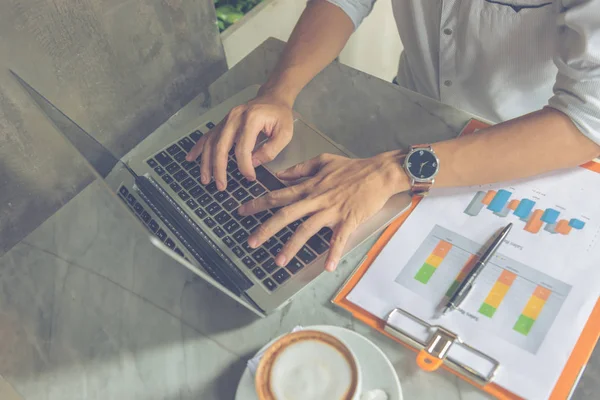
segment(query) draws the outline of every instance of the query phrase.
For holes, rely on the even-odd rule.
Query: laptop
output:
[[[156,247],[251,311],[263,317],[286,305],[294,296],[311,284],[324,270],[325,259],[333,232],[326,227],[314,235],[286,267],[278,267],[274,262],[275,257],[303,220],[294,221],[257,249],[251,249],[247,243],[248,235],[278,210],[265,211],[253,216],[242,217],[236,211],[240,204],[285,187],[274,173],[324,153],[329,153],[353,157],[350,153],[332,141],[297,114],[294,119],[294,135],[292,141],[276,159],[265,165],[256,168],[256,181],[252,182],[245,179],[238,169],[234,153],[230,151],[227,168],[228,182],[226,191],[218,191],[214,181],[205,186],[199,182],[200,168],[198,162],[186,162],[185,156],[198,140],[224,118],[233,107],[243,104],[255,97],[259,86],[249,87],[193,120],[183,129],[160,130],[149,136],[120,160],[13,71],[15,77],[66,140],[83,156],[97,177],[103,181],[106,187],[131,215],[134,221],[148,233],[149,238]],[[409,207],[411,200],[407,194],[399,194],[390,199],[381,211],[362,225],[351,237],[344,251],[344,255],[378,232]]]

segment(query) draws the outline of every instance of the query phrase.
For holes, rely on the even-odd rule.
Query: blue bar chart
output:
[[[536,208],[537,203],[534,200],[525,198],[521,199],[511,199],[513,193],[504,189],[499,190],[478,191],[474,196],[464,211],[469,216],[476,217],[485,209],[492,213],[497,217],[504,218],[512,214],[525,224],[523,229],[529,233],[536,234],[543,230],[543,231],[554,234],[568,235],[573,229],[578,230],[584,229],[585,225],[585,221],[575,218],[566,219],[562,218],[561,211],[554,208]]]

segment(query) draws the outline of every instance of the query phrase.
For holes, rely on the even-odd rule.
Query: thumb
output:
[[[256,149],[252,156],[252,163],[254,167],[271,162],[290,142],[293,135],[291,131],[281,131],[269,138],[263,145]]]
[[[290,181],[298,180],[302,178],[314,175],[318,171],[321,164],[319,157],[315,157],[315,158],[291,167],[278,173],[277,177],[283,180]]]

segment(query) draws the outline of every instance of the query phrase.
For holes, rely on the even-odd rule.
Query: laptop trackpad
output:
[[[323,153],[337,154],[338,155],[349,156],[323,136],[300,119],[296,119],[294,125],[294,134],[292,140],[286,148],[277,156],[275,160],[265,165],[272,171],[277,172],[285,169],[315,157]]]

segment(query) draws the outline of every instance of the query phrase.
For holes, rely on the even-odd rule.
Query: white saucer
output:
[[[344,328],[332,326],[312,326],[302,328],[321,331],[335,336],[342,340],[354,353],[360,365],[363,378],[363,392],[376,389],[382,389],[387,395],[389,400],[402,400],[403,398],[400,383],[395,371],[391,363],[380,349],[367,339],[360,335],[354,332]],[[235,400],[257,400],[253,376],[247,367],[246,368],[238,385]],[[259,352],[263,351],[280,337],[274,339],[262,348]]]

